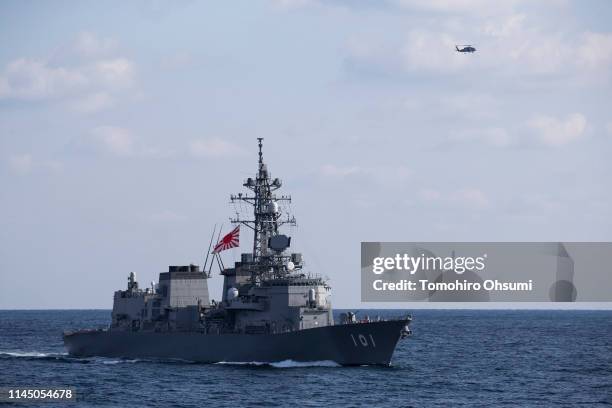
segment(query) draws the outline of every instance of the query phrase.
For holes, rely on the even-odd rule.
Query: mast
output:
[[[277,196],[274,192],[282,186],[281,180],[277,178],[272,179],[263,158],[262,146],[263,138],[258,138],[258,170],[255,178],[248,178],[242,185],[252,191],[252,195],[239,193],[230,197],[231,202],[241,201],[253,205],[253,219],[243,219],[238,215],[229,221],[235,224],[243,224],[253,230],[253,247],[252,251],[253,263],[244,266],[251,270],[252,280],[256,282],[263,278],[270,278],[281,277],[290,272],[286,265],[290,257],[282,254],[290,245],[290,238],[279,233],[279,227],[285,224],[296,225],[295,217],[288,214],[284,218],[278,202],[291,202],[291,197],[283,195]]]

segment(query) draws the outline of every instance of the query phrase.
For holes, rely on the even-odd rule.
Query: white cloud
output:
[[[464,54],[454,52],[457,40],[447,33],[441,33],[424,30],[411,30],[408,35],[408,38],[404,45],[399,52],[401,56],[403,66],[409,71],[436,71],[445,72],[454,71],[465,66],[470,62]]]
[[[587,123],[585,116],[579,113],[572,113],[564,120],[549,116],[540,115],[535,117],[528,122],[528,125],[535,130],[540,142],[546,145],[553,146],[562,146],[580,139],[584,134]]]
[[[417,194],[420,199],[426,201],[435,201],[439,200],[442,196],[442,195],[439,191],[431,189],[426,189],[419,191]]]
[[[455,93],[444,88],[441,92],[434,91],[424,92],[415,92],[406,97],[396,98],[386,105],[378,104],[379,108],[395,112],[399,115],[407,116],[416,121],[423,123],[454,123],[451,139],[462,140],[474,139],[472,127],[491,127],[499,129],[499,124],[504,115],[503,105],[506,103],[498,97],[494,97],[495,93],[469,92]],[[491,128],[489,141],[493,144],[498,144],[500,130],[494,132]],[[468,130],[456,130],[464,127]],[[494,126],[488,125],[494,122]]]
[[[511,12],[521,1],[517,0],[491,1],[487,0],[392,0],[392,2],[402,7],[410,9],[418,9],[435,12],[444,13],[450,13],[457,14],[468,13],[474,15],[496,15]]]
[[[475,209],[481,209],[485,208],[489,206],[489,199],[483,191],[476,189],[465,189],[456,192],[451,195],[450,198],[451,201],[455,202],[467,207]]]
[[[161,66],[162,68],[170,70],[183,68],[189,66],[193,61],[193,57],[191,53],[187,51],[178,51],[173,54],[169,55],[163,57],[161,61]]]
[[[533,147],[537,145],[556,147],[566,145],[577,141],[584,137],[587,126],[587,120],[582,113],[573,113],[564,118],[557,118],[552,116],[540,115],[535,116],[523,124],[510,129],[499,127],[486,127],[453,131],[441,148],[463,144],[491,146],[499,148],[524,147]],[[534,141],[533,135],[537,136]]]
[[[490,200],[484,192],[478,189],[471,188],[470,188],[447,192],[443,192],[435,189],[422,189],[417,193],[417,197],[422,201],[430,204],[435,203],[453,207],[459,206],[463,208],[474,210],[486,209],[490,205]]]
[[[572,84],[572,80],[577,83],[599,83],[609,81],[612,67],[612,34],[605,34],[588,32],[580,33],[570,36],[560,31],[543,31],[535,26],[523,27],[523,19],[512,15],[503,25],[499,32],[489,31],[490,38],[484,40],[483,50],[486,54],[486,62],[484,66],[495,67],[503,72],[516,74],[558,77],[566,79],[568,84]]]
[[[464,118],[477,119],[490,118],[495,116],[499,110],[500,100],[489,94],[476,93],[471,92],[456,94],[446,92],[437,98],[438,104],[437,109],[459,115]]]
[[[506,129],[497,127],[483,129],[480,135],[480,140],[490,145],[497,147],[506,147],[511,145],[514,141]]]
[[[525,0],[507,0],[495,2],[487,0],[382,0],[366,2],[361,1],[329,0],[272,0],[272,3],[279,8],[288,9],[297,9],[314,6],[327,7],[339,7],[347,9],[359,9],[366,5],[373,8],[378,7],[383,10],[388,9],[394,11],[398,9],[405,9],[409,11],[423,11],[435,13],[441,13],[454,14],[467,13],[480,16],[495,15],[510,12],[520,3]]]
[[[8,163],[10,168],[14,173],[22,175],[28,174],[32,170],[33,164],[33,159],[31,154],[23,154],[19,155],[14,155],[8,158]]]
[[[77,39],[75,47],[79,54],[89,57],[68,63],[51,63],[45,59],[18,58],[8,63],[0,72],[0,99],[27,101],[61,99],[68,100],[66,106],[75,108],[76,112],[90,113],[111,107],[113,98],[124,92],[134,84],[135,76],[135,67],[132,61],[123,57],[113,57],[107,56],[114,48],[112,41],[105,39],[99,39],[90,33],[82,33]],[[93,59],[87,59],[93,56],[98,57]]]
[[[107,151],[115,155],[122,156],[127,156],[134,153],[133,146],[134,148],[134,139],[131,133],[127,130],[123,128],[112,126],[103,126],[93,129],[92,134],[96,143],[103,147]]]
[[[404,165],[389,165],[367,166],[340,166],[332,164],[325,164],[319,168],[318,174],[324,178],[341,179],[357,176],[374,182],[379,185],[393,186],[399,183],[404,182],[412,176],[412,171]]]
[[[505,203],[505,212],[510,215],[515,216],[519,216],[538,217],[542,214],[553,214],[563,210],[563,208],[566,203],[542,191],[525,193],[515,195]]]
[[[139,156],[147,158],[158,159],[164,159],[169,158],[176,157],[177,153],[176,149],[168,148],[164,148],[157,146],[150,146],[142,147],[142,145],[138,152]]]
[[[192,155],[196,157],[221,157],[241,155],[245,153],[243,149],[231,142],[218,138],[212,138],[210,139],[205,139],[193,140],[189,145],[189,150]]]
[[[550,26],[536,14],[516,11],[514,6],[506,8],[502,7],[496,12],[474,15],[469,11],[472,1],[449,1],[433,2],[407,1],[409,7],[426,8],[436,10],[453,10],[464,18],[459,20],[453,15],[437,17],[436,30],[428,26],[410,25],[403,40],[397,42],[396,38],[385,38],[376,33],[361,36],[358,40],[353,37],[347,42],[346,51],[349,61],[375,72],[402,74],[421,73],[455,75],[468,72],[474,79],[481,73],[486,79],[513,80],[523,80],[533,78],[541,86],[544,80],[557,86],[559,81],[564,81],[564,86],[608,82],[612,74],[612,33],[579,32],[570,33],[556,26]],[[455,52],[455,45],[473,42],[478,51],[473,54],[463,54]],[[484,2],[492,4],[491,9],[496,9],[499,2]]]
[[[472,70],[479,69],[487,65],[487,60],[482,58],[479,53],[471,55],[456,52],[455,46],[464,43],[462,38],[452,33],[441,30],[434,31],[422,28],[414,28],[407,31],[405,36],[400,41],[387,39],[370,38],[362,36],[350,38],[346,45],[346,51],[347,61],[361,68],[365,67],[365,72],[373,71],[387,74],[426,73],[451,75],[466,69]]]
[[[134,75],[134,67],[132,62],[125,58],[117,58],[110,60],[103,60],[96,63],[95,68],[96,73],[107,83],[112,86],[124,87],[132,84]]]
[[[605,34],[588,32],[583,34],[581,44],[578,50],[578,63],[587,68],[593,70],[599,70],[601,69],[609,71],[609,69],[612,64],[612,34]]]
[[[21,175],[26,175],[38,169],[56,171],[60,171],[63,167],[61,162],[53,160],[36,160],[32,154],[26,153],[24,154],[19,154],[13,155],[8,158],[8,164],[11,171],[16,174]]]
[[[314,0],[273,0],[273,4],[278,7],[285,9],[292,9],[299,8],[312,5],[314,4],[318,4],[318,1]]]
[[[117,45],[116,41],[110,38],[101,38],[90,32],[81,32],[77,37],[75,44],[76,51],[87,57],[94,57],[105,56],[111,53],[116,49]]]
[[[94,113],[108,108],[112,106],[114,101],[110,94],[106,92],[95,92],[75,101],[72,105],[74,109],[78,112],[83,113]]]
[[[605,128],[608,134],[611,135],[612,135],[612,122],[608,122],[605,126]]]
[[[78,151],[89,153],[108,154],[119,157],[128,158],[155,159],[166,159],[176,157],[178,152],[174,149],[161,146],[157,146],[148,144],[129,129],[117,126],[99,126],[90,131],[89,137],[75,141],[74,145]]]
[[[490,36],[506,38],[517,35],[523,31],[523,24],[526,18],[526,14],[511,14],[510,16],[504,17],[501,21],[497,20],[497,21],[490,20],[486,22],[483,29],[484,33]]]
[[[489,127],[491,128],[473,129],[460,131],[456,131],[447,139],[452,143],[475,143],[489,146],[502,148],[512,146],[518,142],[517,138],[511,136],[509,132],[505,129],[500,127]]]
[[[81,70],[61,67],[51,67],[46,62],[21,58],[13,61],[8,64],[0,76],[0,99],[12,99],[31,100],[42,99],[59,96],[62,96],[83,88],[90,83],[90,79]]]

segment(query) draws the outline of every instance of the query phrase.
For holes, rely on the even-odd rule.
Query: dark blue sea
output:
[[[264,406],[319,407],[336,406],[365,407],[550,406],[609,406],[612,402],[612,311],[518,311],[418,310],[413,312],[412,337],[399,342],[391,367],[338,367],[318,364],[306,366],[289,362],[273,365],[199,364],[187,362],[98,358],[77,359],[67,356],[62,345],[61,333],[66,328],[96,327],[108,324],[111,312],[104,310],[79,311],[0,311],[0,386],[33,387],[68,386],[76,388],[79,406],[151,407],[249,407]],[[376,311],[368,315],[398,315],[399,311]],[[50,407],[54,403],[43,403],[39,406]]]

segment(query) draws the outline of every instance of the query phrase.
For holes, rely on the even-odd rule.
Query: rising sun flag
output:
[[[239,239],[240,227],[238,224],[231,232],[226,235],[218,242],[214,248],[213,253],[218,253],[225,250],[239,246]]]

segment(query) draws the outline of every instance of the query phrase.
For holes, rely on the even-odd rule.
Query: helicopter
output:
[[[462,47],[460,50],[459,46],[456,45],[456,50],[457,52],[466,53],[472,53],[476,51],[476,48],[471,45],[464,45],[460,46]]]

